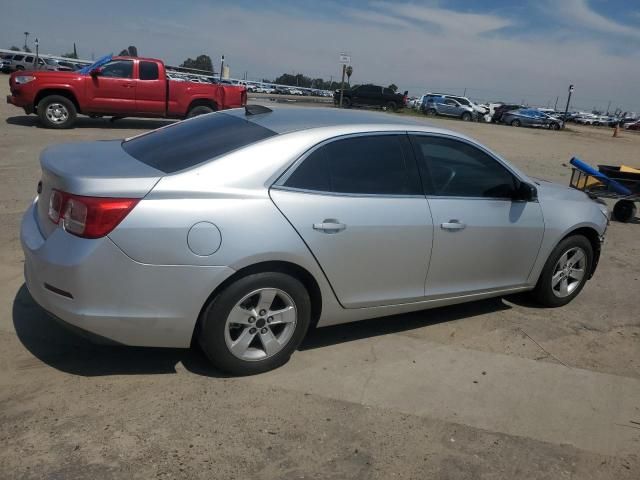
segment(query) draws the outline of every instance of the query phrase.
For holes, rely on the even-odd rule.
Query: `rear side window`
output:
[[[465,142],[447,138],[413,135],[412,142],[415,146],[416,154],[425,182],[425,190],[431,195],[440,196],[502,198],[511,198],[515,185],[514,176],[499,162],[481,150]]]
[[[422,193],[414,160],[410,156],[405,146],[406,137],[395,135],[380,135],[349,138],[335,141],[320,147],[305,159],[285,182],[285,186],[308,190],[348,194],[413,195]]]
[[[30,56],[26,57],[24,61],[29,63],[33,63],[34,59],[34,57],[33,56]]]
[[[187,121],[179,122],[133,138],[123,141],[122,146],[127,153],[138,160],[150,166],[166,173],[172,173],[192,167],[229,152],[275,135],[273,131],[246,120],[222,113],[202,115]]]
[[[158,64],[154,62],[141,61],[139,64],[139,76],[140,80],[158,80],[159,76]]]
[[[13,60],[18,61],[22,61],[24,57],[23,55],[15,55],[13,58]]]

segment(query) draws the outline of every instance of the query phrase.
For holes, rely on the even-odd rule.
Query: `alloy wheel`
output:
[[[227,318],[224,332],[226,346],[235,357],[247,361],[259,361],[271,357],[281,351],[291,339],[296,328],[297,318],[297,310],[293,300],[285,291],[275,288],[261,288],[246,295],[233,307]]]
[[[45,112],[47,119],[51,122],[55,124],[61,124],[67,121],[69,117],[69,113],[67,109],[63,104],[59,103],[50,103],[46,108]]]
[[[579,247],[573,247],[561,255],[555,265],[551,279],[551,283],[552,291],[556,297],[564,298],[572,294],[581,284],[585,278],[587,261],[587,257],[585,251]]]

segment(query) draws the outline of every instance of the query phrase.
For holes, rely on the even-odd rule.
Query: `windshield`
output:
[[[88,66],[81,68],[81,69],[77,71],[82,74],[88,74],[91,70],[107,63],[112,60],[113,54],[109,54],[102,57],[92,64]]]

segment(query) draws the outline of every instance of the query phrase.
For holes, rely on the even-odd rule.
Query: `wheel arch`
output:
[[[192,100],[187,108],[186,115],[188,115],[191,110],[196,107],[203,106],[208,107],[213,109],[213,111],[218,111],[218,104],[213,100],[209,98],[197,98]]]
[[[299,280],[304,286],[309,294],[311,305],[311,317],[310,328],[314,328],[317,324],[322,312],[322,295],[319,284],[312,274],[306,269],[297,264],[291,262],[278,260],[279,261],[265,261],[253,264],[243,267],[227,278],[217,287],[211,293],[201,308],[192,336],[192,345],[200,330],[203,313],[212,300],[234,282],[246,276],[258,273],[273,272],[277,272],[287,274]]]
[[[68,89],[60,88],[44,88],[38,92],[34,100],[34,109],[37,109],[38,104],[45,98],[52,95],[57,95],[62,96],[70,100],[74,105],[78,113],[81,113],[81,109],[76,97],[74,93]]]
[[[581,226],[568,232],[557,242],[556,246],[565,239],[571,236],[582,235],[588,239],[592,247],[593,255],[593,259],[588,278],[592,278],[599,262],[601,250],[600,236],[595,228],[587,226]]]

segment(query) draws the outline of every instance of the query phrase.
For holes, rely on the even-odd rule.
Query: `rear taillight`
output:
[[[64,229],[71,234],[85,238],[100,238],[111,232],[138,203],[139,199],[121,198],[92,197],[75,195],[53,189],[50,198],[48,215],[51,221],[57,224],[61,221]]]

